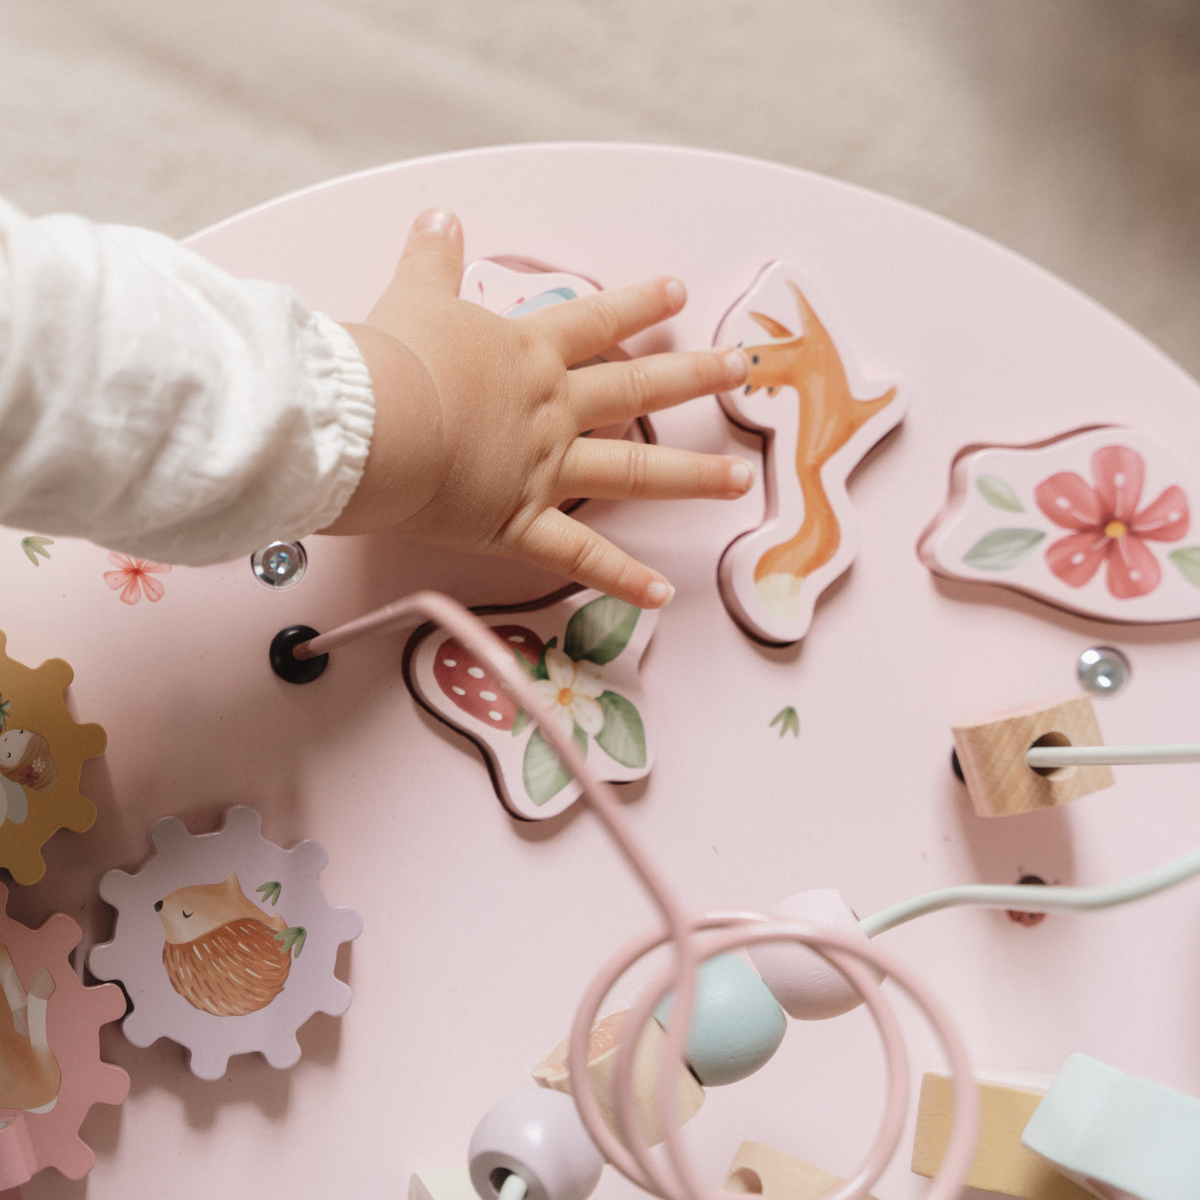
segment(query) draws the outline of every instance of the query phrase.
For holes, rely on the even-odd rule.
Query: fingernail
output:
[[[655,581],[648,586],[647,593],[648,599],[654,608],[664,607],[670,603],[675,594],[675,587],[663,581]]]
[[[748,360],[744,351],[736,347],[718,347],[717,352],[722,354],[724,366],[730,374],[732,384],[736,386],[746,379],[748,372]]]
[[[752,466],[747,460],[739,459],[730,468],[730,479],[734,488],[741,493],[748,491],[752,485],[754,478],[754,470]]]
[[[449,231],[455,218],[453,213],[439,208],[434,208],[425,211],[416,218],[413,226],[414,232],[442,236],[446,235]]]
[[[677,279],[671,278],[666,285],[666,290],[668,297],[672,304],[676,309],[683,307],[686,301],[686,289],[682,282]]]

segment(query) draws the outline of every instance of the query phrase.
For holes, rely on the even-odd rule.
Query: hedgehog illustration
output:
[[[302,927],[289,927],[281,914],[268,915],[243,894],[237,875],[231,871],[222,883],[196,885],[178,889],[154,904],[166,932],[162,961],[174,990],[196,1008],[217,1016],[242,1016],[266,1007],[281,992],[289,974],[293,950],[298,957],[306,934]],[[274,881],[256,889],[276,903],[282,888]]]

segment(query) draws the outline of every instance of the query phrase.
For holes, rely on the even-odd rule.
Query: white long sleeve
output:
[[[97,225],[68,214],[32,220],[0,199],[0,523],[44,534],[85,537],[103,546],[167,563],[203,565],[242,556],[275,539],[295,540],[333,522],[359,483],[366,460],[374,421],[374,400],[366,364],[348,333],[328,318],[310,311],[290,289],[276,284],[238,280],[163,235],[135,228]]]

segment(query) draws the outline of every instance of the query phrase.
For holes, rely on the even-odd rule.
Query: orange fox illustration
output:
[[[796,450],[796,469],[804,503],[804,520],[793,538],[766,551],[756,564],[754,579],[764,608],[779,620],[796,620],[800,588],[803,578],[833,559],[841,540],[840,526],[821,479],[821,468],[869,419],[895,399],[895,386],[876,399],[858,400],[853,397],[842,361],[832,339],[797,286],[786,281],[797,302],[801,333],[795,334],[777,320],[756,311],[748,315],[777,341],[743,347],[750,359],[745,393],[765,388],[770,396],[783,386],[795,388],[799,399],[799,428]]]

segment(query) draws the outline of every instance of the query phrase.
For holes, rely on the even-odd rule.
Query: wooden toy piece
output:
[[[607,781],[626,782],[645,777],[654,765],[653,731],[643,719],[646,703],[637,670],[658,621],[658,614],[573,585],[527,604],[473,609],[513,651],[514,657],[527,668],[555,717],[571,729],[582,752]],[[415,630],[405,648],[402,665],[403,676],[416,701],[431,714],[474,742],[482,750],[497,796],[513,816],[538,821],[561,813],[579,797],[580,790],[544,737],[499,681],[453,638],[431,622]]]
[[[846,977],[817,952],[801,945],[782,943],[756,943],[747,948],[752,963],[782,1008],[795,1019],[822,1020],[845,1013],[862,1003],[862,999]],[[786,921],[801,921],[832,927],[857,937],[866,938],[857,919],[839,892],[834,889],[812,889],[787,898],[771,909],[769,915]]]
[[[35,884],[46,871],[40,847],[61,827],[80,833],[91,827],[96,817],[96,807],[78,792],[82,763],[105,752],[105,731],[97,724],[76,724],[62,696],[74,677],[71,667],[61,659],[49,659],[33,670],[9,658],[5,652],[5,635],[0,632],[0,867],[6,867],[18,884]]]
[[[101,879],[100,895],[118,911],[113,941],[93,948],[88,963],[98,978],[121,979],[135,1006],[122,1027],[131,1043],[145,1048],[164,1035],[191,1049],[191,1070],[202,1079],[220,1079],[232,1054],[260,1051],[275,1068],[291,1067],[301,1055],[294,1031],[318,1010],[337,1017],[350,1006],[351,990],[333,975],[338,945],[357,937],[363,924],[357,911],[329,906],[317,880],[329,857],[319,844],[305,840],[288,852],[261,837],[261,816],[249,807],[230,808],[221,831],[193,837],[178,818],[163,818],[150,833],[156,851],[136,875],[112,870]]]
[[[982,817],[1008,816],[1063,804],[1112,785],[1114,776],[1108,766],[1079,766],[1038,771],[1026,764],[1025,753],[1035,744],[1053,746],[1099,746],[1104,744],[1089,695],[1083,694],[1055,703],[1012,709],[952,728],[957,755],[975,812]]]
[[[465,1165],[455,1167],[428,1169],[414,1172],[410,1178],[408,1200],[479,1200],[471,1179],[469,1168]]]
[[[1132,1197],[1136,1200],[1194,1200],[1200,1193],[1200,1099],[1120,1071],[1082,1053],[1069,1056],[1021,1136],[1022,1145],[1042,1157],[1088,1192],[1105,1200]]]
[[[0,912],[0,1189],[19,1186],[40,1170],[51,1165],[72,1180],[84,1177],[94,1164],[94,1153],[79,1137],[80,1126],[93,1103],[121,1104],[129,1091],[129,1078],[122,1069],[102,1062],[99,1056],[99,1028],[125,1014],[126,1003],[120,989],[110,984],[86,988],[70,964],[69,955],[83,936],[78,924],[60,913],[33,931]],[[0,883],[0,909],[7,908],[8,890]]]
[[[943,577],[1002,586],[1084,615],[1135,624],[1200,619],[1200,545],[1187,537],[1200,497],[1186,460],[1158,443],[1130,429],[1088,428],[1025,446],[972,445],[960,450],[953,461],[948,502],[921,536],[917,552],[930,571]]]
[[[657,1102],[657,1086],[666,1050],[666,1035],[658,1023],[652,1020],[644,1027],[636,1050],[633,1071],[633,1091],[642,1134],[648,1145],[656,1145],[665,1138]],[[628,1009],[608,1015],[598,1022],[591,1035],[588,1060],[589,1083],[606,1124],[616,1137],[621,1136],[616,1117],[615,1098],[615,1073],[617,1050]],[[569,1039],[565,1039],[534,1067],[532,1075],[538,1086],[569,1094],[573,1091],[567,1064]],[[698,1112],[704,1100],[704,1089],[683,1065],[679,1064],[676,1109],[681,1126]]]
[[[966,1185],[1025,1200],[1086,1200],[1086,1193],[1021,1144],[1021,1133],[1045,1094],[1045,1090],[976,1080],[981,1110],[976,1154]],[[947,1076],[928,1072],[922,1079],[911,1168],[915,1174],[934,1177],[941,1164],[949,1140],[952,1117],[952,1080]]]
[[[695,1001],[686,1049],[689,1067],[704,1087],[728,1085],[747,1077],[766,1064],[780,1045],[786,1032],[786,1016],[766,984],[745,961],[731,953],[704,960],[698,969]],[[656,1006],[655,1017],[665,1028],[669,1028],[674,998],[671,992]]]
[[[734,619],[752,637],[775,645],[796,642],[808,631],[816,599],[853,562],[858,546],[856,516],[846,491],[846,479],[868,450],[901,421],[907,402],[889,382],[863,382],[845,348],[814,310],[815,287],[786,262],[769,263],[721,322],[713,343],[741,345],[750,359],[748,382],[740,392],[720,394],[721,405],[732,422],[763,435],[764,523],[733,541],[723,553],[718,574],[723,601]]]
[[[725,1193],[759,1195],[766,1200],[820,1200],[845,1182],[842,1178],[807,1161],[755,1142],[745,1141],[740,1146],[731,1164],[721,1191]],[[876,1200],[869,1193],[864,1200]]]
[[[492,1108],[475,1127],[468,1149],[468,1166],[473,1187],[481,1200],[497,1200],[505,1176],[516,1173],[525,1181],[528,1200],[587,1200],[598,1184],[605,1161],[587,1133],[572,1099],[555,1091],[533,1089],[513,1094]]]

